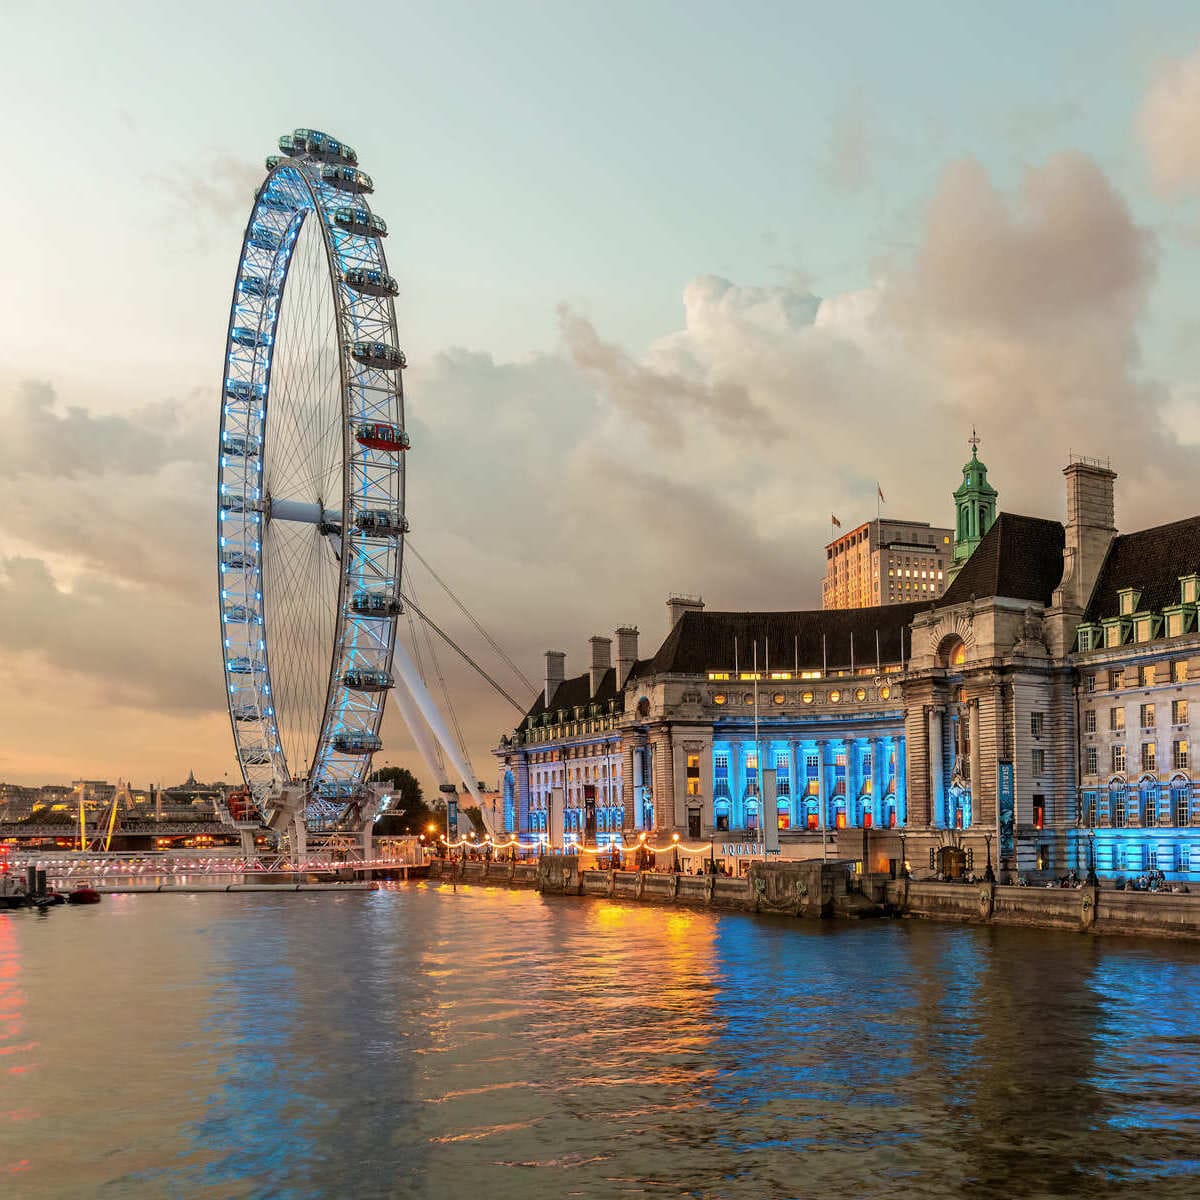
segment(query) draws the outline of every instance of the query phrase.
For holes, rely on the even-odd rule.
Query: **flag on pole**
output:
[[[835,515],[831,514],[831,524],[835,527],[840,529],[843,526],[839,519]]]
[[[881,487],[877,481],[877,490],[878,498],[881,503],[885,503],[886,501],[883,493]]]

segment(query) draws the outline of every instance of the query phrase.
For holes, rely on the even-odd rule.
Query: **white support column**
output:
[[[435,704],[425,688],[413,662],[402,642],[396,640],[393,662],[431,731],[441,744],[446,757],[464,782],[468,791],[482,812],[487,808],[478,789],[474,773],[451,736]]]
[[[804,819],[800,783],[800,757],[799,744],[795,738],[789,738],[787,744],[788,748],[791,822],[791,827],[795,829],[802,828]]]

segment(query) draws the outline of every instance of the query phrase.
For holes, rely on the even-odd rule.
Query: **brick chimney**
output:
[[[617,645],[616,670],[616,686],[619,691],[624,685],[638,657],[638,644],[639,632],[636,627],[619,627],[614,634]]]
[[[673,629],[686,611],[703,611],[704,605],[702,598],[681,594],[671,594],[666,601],[669,621],[668,629]]]
[[[544,700],[545,706],[549,708],[555,692],[563,681],[565,677],[565,652],[549,650],[545,652],[545,673]]]
[[[1063,471],[1067,481],[1067,519],[1065,529],[1063,579],[1053,595],[1052,607],[1080,612],[1086,607],[1111,541],[1116,534],[1114,484],[1117,477],[1106,462],[1076,456]]]
[[[591,652],[591,664],[589,674],[590,695],[594,697],[598,691],[604,676],[612,665],[611,656],[612,639],[601,636],[593,636],[589,641]]]

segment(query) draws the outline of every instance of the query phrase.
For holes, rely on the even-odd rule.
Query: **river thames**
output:
[[[0,915],[0,1194],[32,1200],[48,1197],[348,1197],[933,1197],[1200,1196],[1200,946],[913,922],[819,924],[568,899],[497,889],[404,885],[374,894],[109,896],[97,908]]]

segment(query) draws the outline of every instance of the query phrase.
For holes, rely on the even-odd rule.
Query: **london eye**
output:
[[[299,129],[281,138],[254,198],[237,265],[223,365],[217,497],[219,607],[226,693],[238,761],[256,817],[278,823],[283,797],[291,796],[292,817],[311,829],[332,830],[358,819],[393,672],[406,530],[404,468],[409,439],[404,426],[403,367],[393,302],[398,289],[383,252],[387,225],[367,204],[373,185],[350,146],[318,130]]]

